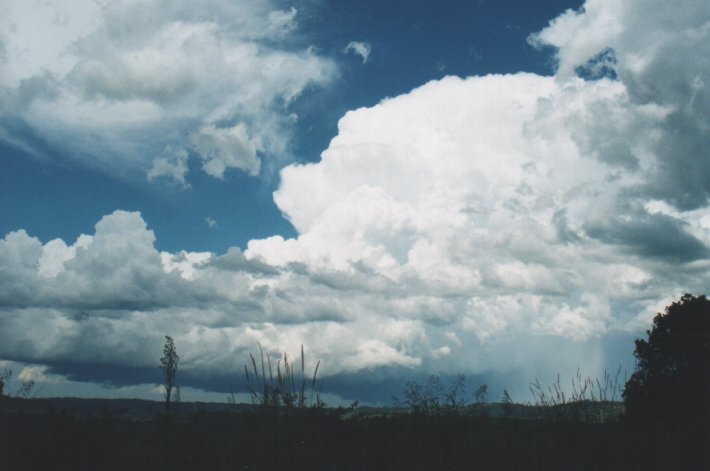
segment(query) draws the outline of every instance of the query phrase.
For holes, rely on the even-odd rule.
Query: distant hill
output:
[[[71,398],[14,398],[4,397],[2,407],[7,412],[18,412],[44,414],[49,411],[64,412],[74,415],[86,415],[93,416],[110,415],[132,420],[148,420],[164,413],[165,405],[162,401],[135,399]],[[492,403],[474,404],[463,407],[459,412],[464,415],[496,418],[576,420],[591,422],[602,422],[617,420],[623,412],[623,404],[619,402],[581,401],[549,406]],[[242,403],[237,404],[206,402],[181,402],[172,406],[174,411],[181,415],[191,415],[197,413],[246,412],[254,410],[255,405]],[[409,413],[409,408],[360,406],[354,409],[341,409],[341,417],[380,417]],[[442,408],[442,415],[447,413]],[[335,411],[335,407],[327,409]]]
[[[152,418],[164,412],[165,408],[164,402],[138,399],[119,399],[85,398],[61,397],[63,398],[29,398],[25,399],[13,398],[4,398],[5,403],[3,407],[7,410],[30,413],[45,413],[51,410],[58,412],[62,411],[73,414],[86,415],[96,415],[109,414],[137,420]],[[248,404],[238,404],[199,402],[183,402],[173,405],[180,413],[191,414],[198,412],[217,412],[232,411],[241,412],[248,411],[252,406]]]

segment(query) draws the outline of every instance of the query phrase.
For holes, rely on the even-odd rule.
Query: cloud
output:
[[[663,116],[647,130],[654,137],[650,150],[655,158],[648,163],[650,176],[645,182],[644,192],[652,194],[683,210],[691,210],[706,206],[710,195],[710,170],[707,141],[710,106],[710,96],[704,79],[710,72],[710,60],[705,53],[710,39],[710,30],[707,24],[707,4],[701,0],[687,0],[672,6],[656,1],[588,0],[580,11],[568,11],[551,22],[547,28],[531,36],[531,43],[556,47],[559,65],[558,76],[563,79],[572,76],[576,69],[600,54],[613,54],[613,61],[603,61],[606,68],[612,68],[624,86],[629,102],[640,107],[653,108],[663,111]]]
[[[297,27],[297,23],[295,19],[297,15],[297,10],[295,7],[291,7],[289,11],[283,10],[278,10],[270,12],[268,18],[270,31],[278,33],[289,33]]]
[[[644,310],[650,284],[669,294],[684,288],[657,264],[657,257],[688,261],[703,258],[708,239],[690,235],[682,219],[671,221],[655,217],[628,201],[630,188],[635,190],[645,176],[614,160],[606,161],[581,144],[584,136],[596,131],[589,121],[577,117],[584,108],[605,110],[616,105],[624,93],[623,84],[606,80],[590,82],[577,79],[561,82],[551,77],[517,75],[442,79],[372,108],[350,112],[339,122],[339,132],[319,163],[284,168],[281,186],[274,199],[301,235],[296,239],[284,240],[278,237],[250,242],[246,255],[286,269],[298,263],[315,272],[333,270],[354,275],[363,269],[407,293],[428,294],[437,301],[424,311],[439,313],[438,322],[451,323],[486,342],[514,331],[590,339],[616,329],[623,330],[636,314],[617,312],[610,317],[609,306],[626,303],[629,310]],[[595,224],[616,220],[622,235],[605,237],[594,231]],[[619,283],[608,283],[608,270],[617,270]],[[409,319],[415,314],[402,312],[402,304],[388,308]],[[643,222],[641,227],[628,222],[630,217]],[[617,114],[640,113],[632,107]],[[687,250],[675,244],[686,241]]]
[[[204,162],[203,169],[207,174],[217,178],[223,178],[225,170],[229,168],[238,168],[253,176],[259,173],[260,161],[256,154],[262,150],[261,140],[257,137],[250,137],[247,128],[242,122],[233,127],[219,129],[213,126],[206,126],[190,135],[190,144]]]
[[[597,376],[623,362],[631,369],[632,338],[643,334],[654,314],[685,292],[702,293],[710,282],[710,225],[702,129],[707,126],[704,85],[705,55],[707,28],[698,26],[698,3],[688,0],[685,9],[657,2],[652,13],[643,1],[618,2],[590,0],[580,12],[566,12],[533,39],[558,48],[559,72],[552,78],[525,73],[440,79],[374,106],[349,112],[338,122],[338,133],[317,163],[285,166],[274,201],[298,232],[297,238],[267,237],[221,254],[157,251],[154,235],[140,214],[118,211],[99,220],[93,233],[72,241],[43,242],[21,230],[7,234],[0,245],[0,357],[84,371],[88,380],[97,365],[155,370],[164,332],[174,336],[185,376],[196,384],[209,376],[228,384],[259,341],[272,356],[286,350],[293,355],[305,344],[308,361],[323,360],[320,371],[338,385],[347,378],[398,377],[419,372],[478,375],[498,374],[523,384],[549,372],[572,375],[578,367]],[[231,167],[253,172],[266,139],[238,121],[216,123],[198,125],[186,143],[217,176]],[[613,73],[592,74],[577,69],[606,49],[614,51]],[[677,30],[696,48],[692,54],[677,39]],[[677,66],[652,75],[648,69],[671,62]]]
[[[48,375],[48,367],[44,366],[24,366],[18,375],[18,379],[23,382],[48,383],[55,383],[60,381],[60,379]]]
[[[368,42],[355,41],[351,41],[345,48],[343,52],[347,54],[348,53],[352,53],[357,55],[362,58],[363,64],[367,63],[369,56],[371,52],[371,46]]]
[[[162,177],[167,177],[171,180],[185,187],[190,187],[186,180],[186,176],[188,172],[188,162],[189,153],[184,149],[180,148],[176,149],[169,145],[164,151],[161,157],[154,159],[152,167],[147,175],[148,180],[151,180]]]
[[[701,2],[689,2],[686,9],[639,2],[588,2],[580,12],[567,12],[531,40],[558,48],[559,70],[554,78],[523,74],[438,80],[371,108],[349,112],[339,123],[339,132],[318,163],[285,167],[275,202],[300,233],[296,239],[271,238],[251,241],[245,254],[287,269],[297,264],[313,272],[339,271],[356,278],[362,270],[382,279],[382,291],[391,283],[406,293],[425,293],[438,300],[439,322],[501,348],[511,339],[526,336],[558,336],[579,342],[641,326],[641,319],[684,291],[702,292],[707,284],[708,248],[707,155],[707,107],[697,107],[697,100],[705,99],[701,77],[707,73],[706,60],[690,60],[703,50],[708,30],[699,19]],[[419,345],[435,343],[435,318],[420,317],[426,326]],[[402,311],[401,304],[385,309],[390,315],[413,319],[416,311]],[[672,59],[681,63],[650,75],[646,69],[656,63],[667,64]],[[667,8],[671,23],[659,23]],[[677,32],[691,41],[681,45]]]
[[[213,218],[209,216],[205,218],[205,221],[207,225],[210,229],[217,229],[219,226],[216,220]]]
[[[121,176],[166,177],[184,186],[189,169],[185,161],[194,156],[203,159],[205,172],[220,179],[229,168],[256,175],[264,158],[280,166],[289,160],[290,125],[295,118],[288,106],[306,87],[327,85],[337,74],[335,63],[295,44],[296,10],[282,11],[274,8],[270,0],[226,2],[213,0],[196,7],[183,0],[167,6],[158,1],[96,3],[90,0],[50,1],[39,5],[15,0],[5,3],[0,26],[5,53],[0,78],[1,122],[22,122],[34,138],[14,136],[30,148],[39,139],[63,151],[65,157]],[[224,146],[236,140],[240,150],[237,154],[225,152]],[[11,129],[3,129],[3,134],[15,135]]]
[[[610,218],[606,221],[595,221],[585,229],[590,236],[610,243],[623,245],[631,251],[650,258],[660,257],[683,262],[708,259],[708,247],[685,229],[686,223],[680,220],[660,214],[638,217]]]
[[[166,273],[177,271],[183,279],[192,280],[197,276],[197,271],[199,267],[208,263],[212,256],[210,252],[190,252],[182,251],[177,254],[172,254],[165,252],[160,252],[163,269]]]

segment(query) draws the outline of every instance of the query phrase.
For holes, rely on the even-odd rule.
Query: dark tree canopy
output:
[[[627,383],[623,394],[627,414],[631,417],[664,420],[710,420],[710,302],[704,295],[697,297],[687,294],[667,307],[664,313],[659,313],[654,317],[652,329],[647,332],[648,340],[637,339],[634,354],[637,360],[636,370]]]

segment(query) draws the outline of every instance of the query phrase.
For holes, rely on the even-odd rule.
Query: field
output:
[[[496,404],[449,413],[414,414],[388,409],[356,408],[341,409],[317,408],[288,409],[260,408],[244,405],[184,403],[169,419],[161,413],[162,403],[146,401],[58,399],[5,399],[0,412],[0,470],[68,469],[75,470],[193,470],[451,470],[502,469],[521,470],[710,469],[710,435],[705,425],[634,423],[610,416],[603,420],[589,420],[584,403],[575,411],[517,405],[512,409]]]

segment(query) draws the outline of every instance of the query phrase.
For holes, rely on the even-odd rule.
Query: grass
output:
[[[545,387],[537,379],[529,385],[533,399],[525,404],[514,403],[507,391],[503,390],[500,402],[488,402],[488,386],[483,384],[473,391],[470,402],[466,397],[465,376],[459,375],[445,388],[438,376],[430,376],[427,382],[422,384],[412,381],[407,383],[402,398],[393,397],[394,406],[402,411],[421,416],[452,415],[470,415],[525,419],[537,419],[573,422],[600,423],[619,420],[623,412],[623,406],[620,401],[623,387],[621,367],[614,376],[606,372],[602,380],[589,377],[583,377],[579,369],[571,381],[571,389],[563,388],[559,374],[554,384]]]
[[[621,366],[615,376],[611,376],[606,370],[602,380],[582,376],[579,368],[571,383],[571,389],[567,394],[560,382],[559,374],[555,383],[545,388],[537,379],[530,385],[530,390],[533,396],[533,401],[527,404],[536,408],[541,417],[548,419],[602,423],[619,418],[623,412],[623,407],[619,402],[625,380],[621,382]]]
[[[259,348],[260,369],[258,368],[256,358],[250,353],[251,368],[245,363],[244,368],[247,386],[252,399],[252,403],[263,409],[297,408],[302,409],[306,407],[321,407],[325,405],[316,389],[318,369],[321,361],[317,362],[312,375],[306,375],[304,349],[301,345],[300,370],[300,375],[297,375],[293,364],[289,362],[287,354],[283,353],[283,359],[277,360],[275,376],[269,354],[265,354],[261,345],[257,344]]]

